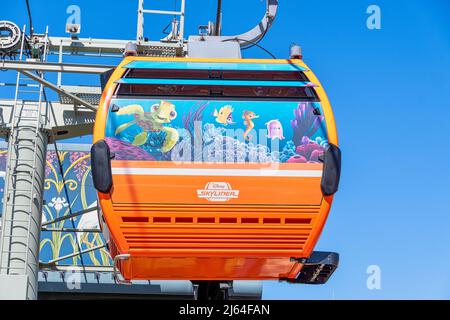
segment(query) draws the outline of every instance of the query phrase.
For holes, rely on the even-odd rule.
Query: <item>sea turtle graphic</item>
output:
[[[133,125],[138,125],[143,131],[135,136],[132,145],[139,146],[145,144],[149,137],[149,133],[154,132],[165,132],[166,136],[161,148],[161,152],[165,153],[171,150],[175,145],[180,137],[178,131],[174,128],[163,126],[169,123],[177,117],[177,113],[175,109],[175,105],[166,101],[160,101],[160,103],[152,105],[149,112],[145,112],[142,106],[137,104],[126,106],[117,111],[117,115],[134,115],[135,119],[127,123],[121,125],[116,129],[115,134],[116,135]]]

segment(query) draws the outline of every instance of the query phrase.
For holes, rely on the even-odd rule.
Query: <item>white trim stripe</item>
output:
[[[164,175],[197,176],[263,176],[268,177],[272,176],[281,177],[322,177],[322,170],[285,170],[263,169],[202,169],[180,168],[122,168],[116,167],[112,169],[112,173],[118,175]]]

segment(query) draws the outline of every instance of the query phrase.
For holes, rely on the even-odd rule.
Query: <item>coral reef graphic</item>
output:
[[[283,162],[288,162],[288,160],[296,155],[296,148],[294,143],[291,139],[291,141],[288,141],[280,154],[280,162],[285,163]]]
[[[293,137],[292,139],[295,145],[298,146],[302,144],[303,137],[311,137],[315,134],[322,124],[324,118],[323,116],[314,114],[314,108],[312,104],[306,103],[300,103],[294,111],[294,120],[291,120],[291,123],[293,131]]]
[[[288,141],[283,150],[280,157],[280,162],[295,163],[316,163],[321,162],[321,157],[323,154],[328,143],[327,139],[322,136],[312,137],[320,132],[325,135],[324,117],[319,114],[315,114],[313,104],[309,103],[300,103],[297,108],[294,109],[294,120],[291,120],[291,124],[293,131],[293,136],[292,141]],[[320,131],[319,129],[324,129]]]
[[[208,102],[201,101],[194,104],[187,114],[183,115],[182,119],[183,127],[190,133],[191,137],[194,137],[194,128],[195,122],[199,122],[203,120],[204,114],[204,112],[206,108],[209,104],[209,102]]]
[[[204,148],[206,151],[206,156],[204,161],[211,162],[249,162],[270,163],[279,161],[279,152],[271,152],[269,147],[264,145],[259,144],[247,143],[234,137],[224,135],[225,129],[216,127],[214,124],[209,123],[204,125],[203,136]]]
[[[301,156],[310,161],[315,162],[319,162],[319,157],[324,154],[325,148],[326,147],[316,144],[318,143],[312,142],[311,143],[300,145],[302,146],[297,146],[296,151],[297,155]]]
[[[111,152],[115,154],[115,160],[140,160],[153,161],[156,159],[153,157],[141,147],[135,146],[131,143],[115,138],[110,137],[108,138],[104,138],[109,147]]]
[[[300,145],[296,146],[293,141],[289,141],[284,148],[280,156],[280,161],[290,163],[316,163],[321,162],[321,157],[324,153],[326,147],[329,142],[321,137],[319,137],[314,140],[310,139],[307,137],[302,137]]]
[[[203,132],[203,140],[205,145],[208,145],[215,141],[217,136],[222,136],[225,131],[226,131],[225,128],[221,127],[217,127],[213,124],[208,123],[204,125]]]

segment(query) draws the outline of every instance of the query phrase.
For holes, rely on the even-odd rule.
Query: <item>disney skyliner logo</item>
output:
[[[206,185],[204,190],[197,190],[198,198],[203,198],[209,201],[216,202],[223,202],[228,201],[231,199],[237,199],[239,195],[239,190],[232,190],[231,185],[226,182],[210,182],[206,184]]]

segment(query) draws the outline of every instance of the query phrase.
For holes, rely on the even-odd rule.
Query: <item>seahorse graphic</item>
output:
[[[253,119],[256,119],[260,117],[254,113],[255,112],[245,110],[247,111],[244,111],[242,118],[245,119],[244,124],[245,127],[246,125],[246,129],[244,133],[244,139],[248,141],[252,139],[252,134],[251,136],[250,131],[254,128],[254,124]]]

